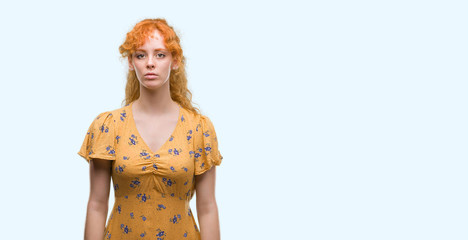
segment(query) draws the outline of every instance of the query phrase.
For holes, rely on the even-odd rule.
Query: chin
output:
[[[147,88],[158,88],[162,86],[163,85],[159,82],[153,81],[155,82],[147,81],[146,81],[144,85]]]
[[[162,79],[147,79],[143,78],[143,81],[140,81],[140,85],[142,85],[147,88],[158,88],[167,83],[169,83],[169,78],[165,81],[160,80]]]

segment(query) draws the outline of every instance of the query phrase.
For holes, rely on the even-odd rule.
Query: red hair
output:
[[[170,81],[170,92],[172,100],[180,104],[180,105],[196,114],[200,114],[200,110],[192,105],[192,95],[187,86],[187,79],[185,69],[185,58],[180,44],[180,40],[173,28],[169,25],[165,19],[159,18],[154,19],[145,19],[137,23],[130,32],[126,33],[126,38],[123,44],[119,46],[119,50],[121,57],[127,59],[132,56],[136,49],[143,45],[148,38],[153,34],[155,30],[158,30],[163,37],[166,49],[172,54],[178,68],[171,70],[169,81]],[[134,70],[128,70],[124,104],[126,105],[138,99],[140,93],[139,89],[140,85],[138,79]]]

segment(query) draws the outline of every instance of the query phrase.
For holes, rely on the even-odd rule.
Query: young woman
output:
[[[220,231],[217,204],[215,197],[215,166],[220,165],[223,158],[219,151],[216,133],[212,122],[191,104],[191,94],[187,87],[185,68],[185,61],[178,37],[171,26],[163,19],[146,19],[136,24],[127,35],[125,41],[119,48],[122,57],[128,59],[129,71],[127,77],[125,106],[117,109],[100,113],[91,124],[78,154],[87,160],[90,166],[90,191],[85,228],[85,239],[220,239]],[[106,226],[111,177],[115,194],[115,203]],[[196,197],[199,229],[194,219],[189,203],[196,191]]]

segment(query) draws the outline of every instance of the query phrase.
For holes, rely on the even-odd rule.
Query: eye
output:
[[[145,56],[142,54],[137,54],[136,57],[138,59],[142,59],[140,58]]]
[[[164,58],[166,55],[162,53],[158,53],[157,56],[160,58]]]

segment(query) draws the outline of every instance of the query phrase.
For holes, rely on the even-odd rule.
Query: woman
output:
[[[128,59],[129,72],[127,77],[125,107],[100,113],[93,121],[78,154],[90,163],[90,191],[85,228],[85,239],[184,239],[220,239],[220,231],[217,204],[215,198],[215,166],[220,165],[222,157],[219,151],[215,129],[209,118],[201,114],[191,103],[191,94],[187,87],[185,68],[185,61],[178,37],[171,26],[163,19],[146,19],[136,24],[127,35],[125,41],[119,48],[122,57]],[[115,203],[106,226],[110,181],[111,177],[115,194]],[[196,205],[200,230],[195,222],[189,203],[196,190]]]

